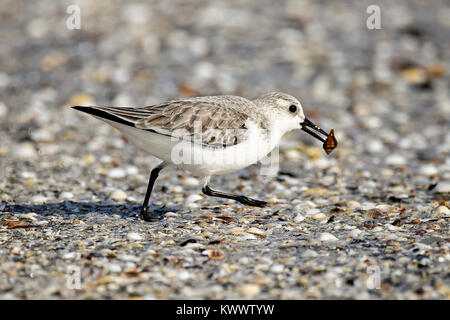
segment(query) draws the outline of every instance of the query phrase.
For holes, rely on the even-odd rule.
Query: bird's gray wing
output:
[[[206,97],[202,99],[197,98],[172,101],[157,105],[140,108],[120,107],[121,108],[109,107],[96,107],[97,109],[110,114],[126,121],[138,128],[173,137],[188,139],[195,143],[200,143],[207,146],[214,147],[221,147],[234,145],[244,140],[246,130],[245,123],[249,116],[241,110],[242,103],[252,104],[249,100],[238,97],[225,98],[221,101],[213,98]]]

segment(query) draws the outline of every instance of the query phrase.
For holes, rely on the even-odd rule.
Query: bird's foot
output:
[[[244,204],[248,206],[253,206],[262,208],[269,204],[268,203],[268,202],[251,198],[249,198],[245,196],[239,196],[236,200],[243,204]]]
[[[138,217],[147,222],[149,222],[156,221],[161,219],[162,215],[156,210],[149,211],[148,208],[142,208]]]
[[[165,213],[171,211],[177,211],[177,209],[172,207],[165,207],[165,205],[164,205],[160,207],[151,205],[148,207],[142,207],[139,216],[143,221],[150,222],[160,220],[164,217]]]

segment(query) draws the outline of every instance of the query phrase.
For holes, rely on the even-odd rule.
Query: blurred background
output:
[[[284,186],[287,176],[264,180],[253,167],[228,176],[215,178],[212,184],[230,192],[237,188],[250,195],[259,194],[263,197],[314,199],[314,192],[323,205],[353,200],[367,208],[383,203],[393,204],[401,202],[412,212],[429,215],[439,206],[444,215],[448,215],[448,194],[450,190],[450,6],[447,0],[355,1],[260,0],[202,1],[51,1],[2,0],[0,6],[0,205],[39,203],[60,203],[66,200],[104,202],[108,199],[138,204],[144,194],[149,171],[158,162],[125,141],[119,133],[104,123],[70,109],[71,105],[145,106],[181,97],[223,94],[233,94],[252,99],[270,91],[282,91],[296,96],[301,102],[307,116],[327,130],[334,128],[340,146],[328,157],[317,142],[302,132],[290,133],[282,142],[280,167],[296,182]],[[199,190],[198,181],[188,180],[183,173],[171,169],[163,174],[154,197],[156,202],[173,200],[159,192],[183,184],[187,192],[174,201],[181,209],[184,197]],[[381,28],[372,30],[367,27],[368,5],[378,5],[381,15]],[[80,29],[68,29],[67,24],[75,12],[66,10],[74,4],[80,8]],[[324,190],[331,190],[333,197],[321,197]],[[307,196],[305,189],[317,190]]]
[[[0,111],[3,147],[2,155],[9,153],[13,143],[31,143],[25,153],[35,151],[48,152],[46,143],[54,139],[59,140],[71,126],[81,135],[78,125],[79,116],[66,107],[73,104],[128,105],[148,105],[178,97],[217,94],[234,94],[252,98],[273,90],[287,92],[299,98],[309,116],[327,128],[335,127],[342,146],[349,145],[353,150],[375,153],[393,149],[448,151],[449,89],[448,81],[450,10],[447,1],[377,1],[381,11],[381,30],[369,30],[366,25],[368,1],[338,1],[331,3],[301,0],[271,1],[138,1],[123,3],[119,1],[15,1],[2,1],[0,37]],[[80,29],[69,30],[66,23],[72,14],[65,11],[74,4],[80,7]],[[101,124],[82,117],[83,123]],[[304,136],[304,141],[313,141]]]

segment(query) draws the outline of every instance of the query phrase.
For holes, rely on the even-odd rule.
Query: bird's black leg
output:
[[[144,201],[141,209],[140,216],[144,221],[151,221],[151,215],[148,211],[149,200],[152,192],[153,187],[155,182],[158,177],[160,171],[166,166],[166,165],[165,161],[158,166],[152,170],[150,176],[146,193]]]
[[[242,195],[237,195],[229,193],[213,190],[207,185],[206,185],[202,188],[202,192],[207,195],[210,196],[232,199],[241,203],[245,205],[259,207],[263,207],[267,205],[267,202],[250,198],[247,197]]]

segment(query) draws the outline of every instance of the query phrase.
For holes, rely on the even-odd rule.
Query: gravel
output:
[[[66,4],[47,0],[26,3],[8,0],[0,6],[0,195],[0,299],[450,299],[450,237],[449,233],[450,153],[450,81],[449,6],[445,1],[380,1],[383,28],[371,31],[365,27],[367,1],[341,1],[328,4],[312,1],[152,1],[134,4],[102,0],[81,3],[81,30],[66,29]],[[108,125],[68,108],[74,104],[146,105],[184,96],[235,94],[251,98],[273,90],[291,93],[300,99],[308,116],[324,128],[334,130],[340,146],[327,157],[318,142],[300,131],[286,136],[280,145],[278,173],[273,176],[264,175],[260,165],[211,180],[216,188],[269,201],[270,205],[264,209],[245,207],[230,200],[202,196],[198,179],[171,167],[161,172],[152,196],[152,208],[160,218],[148,223],[137,218],[147,185],[149,172],[159,161],[136,148]]]

